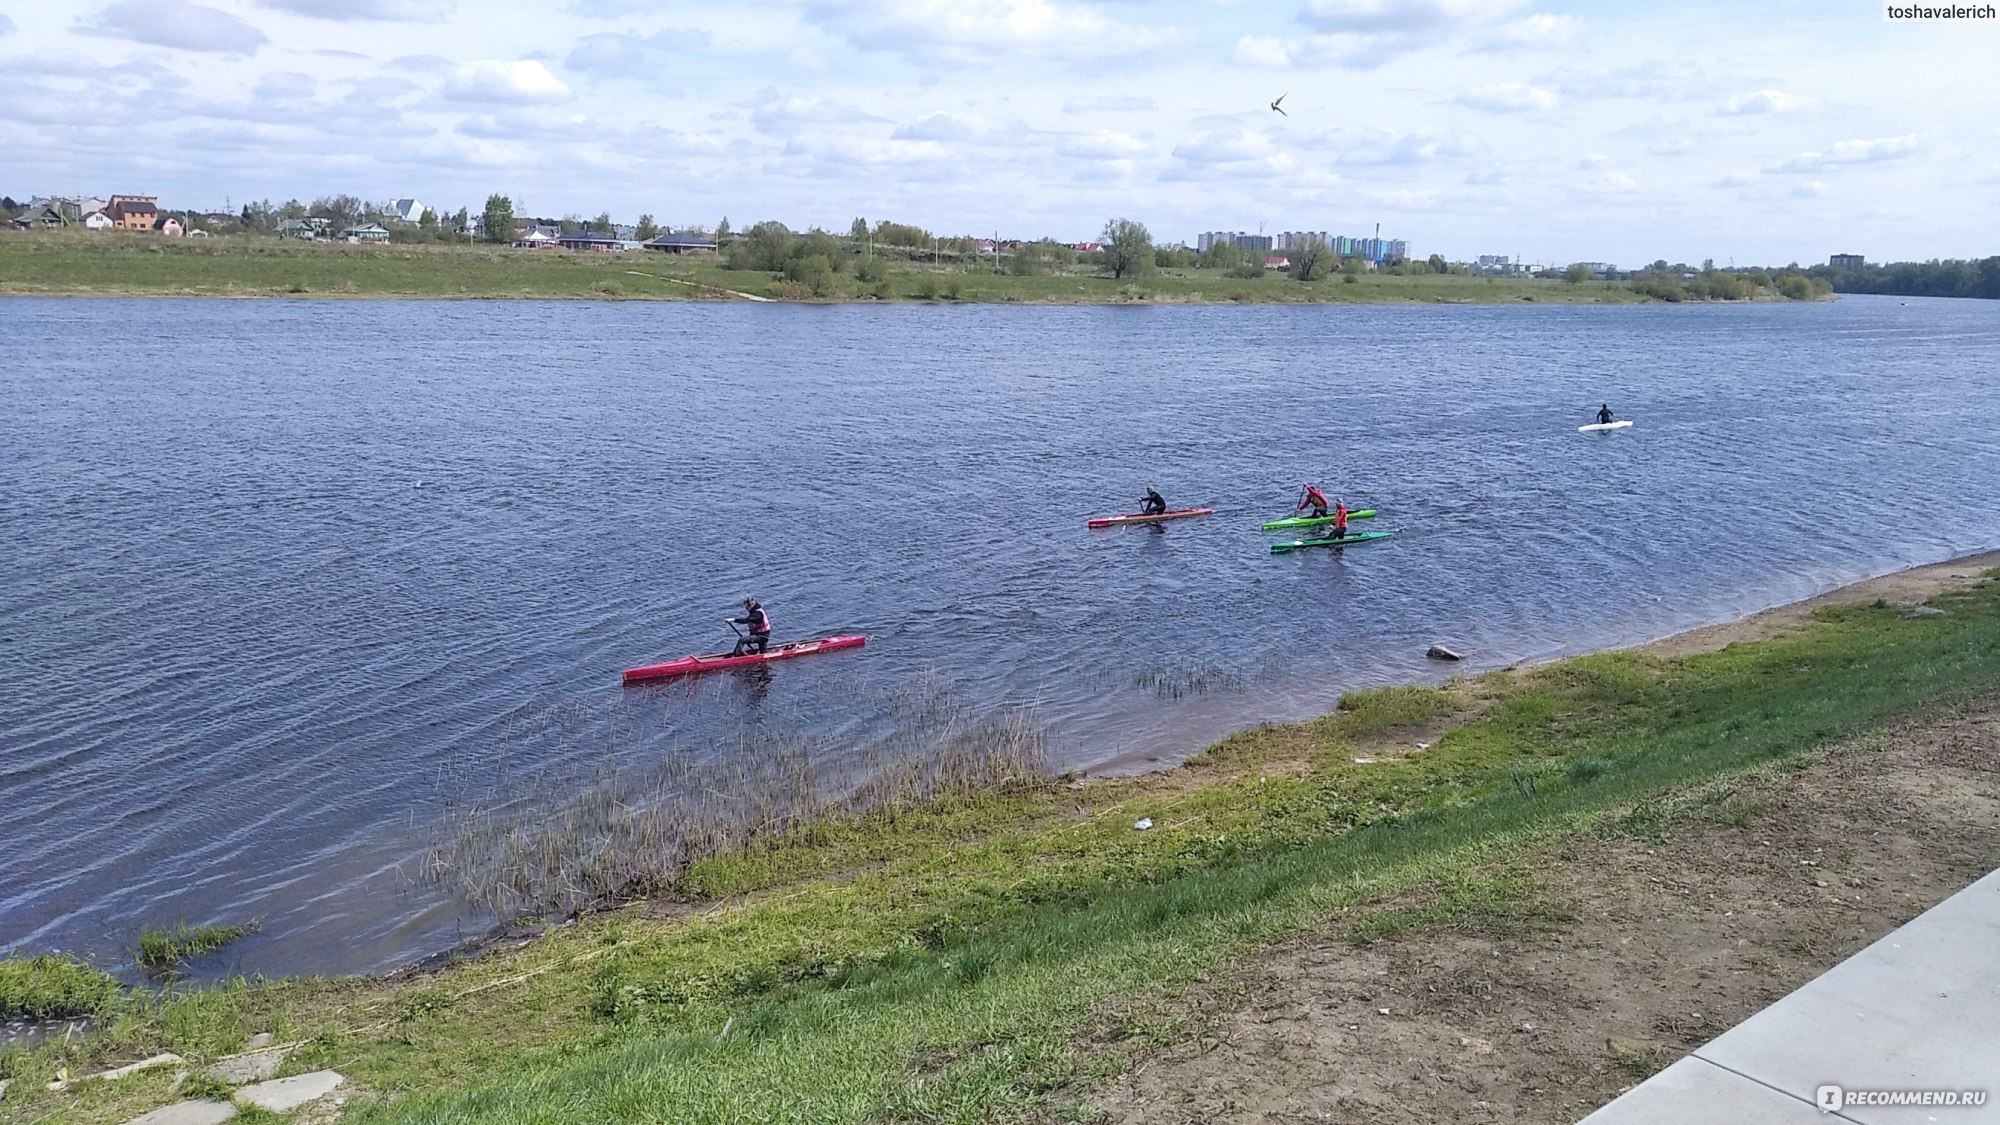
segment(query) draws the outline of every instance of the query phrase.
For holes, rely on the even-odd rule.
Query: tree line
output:
[[[1810,273],[1832,285],[1833,291],[1853,293],[1986,299],[2000,299],[2000,255],[1976,260],[1938,260],[1869,265],[1857,270],[1817,266]]]

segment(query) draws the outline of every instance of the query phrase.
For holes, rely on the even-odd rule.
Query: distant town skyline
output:
[[[1535,261],[1810,263],[1853,252],[1874,261],[1983,256],[2000,250],[2000,129],[1988,59],[2000,51],[2000,24],[1886,21],[1878,3],[1651,4],[1464,0],[958,0],[792,0],[758,9],[676,0],[574,0],[551,10],[503,0],[476,8],[449,0],[134,0],[57,8],[0,0],[1,191],[21,201],[40,194],[146,194],[191,210],[344,193],[374,199],[415,196],[446,212],[506,192],[522,214],[651,215],[664,226],[771,220],[843,231],[856,216],[913,223],[944,234],[1091,240],[1113,216],[1142,221],[1165,243],[1219,230],[1384,232],[1457,261],[1498,254]]]

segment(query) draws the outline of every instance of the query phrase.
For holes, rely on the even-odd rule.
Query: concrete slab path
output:
[[[2000,1125],[2000,871],[1994,871],[1583,1119],[1583,1125],[1662,1125],[1686,1122],[1731,1122],[1737,1125],[1801,1125],[1812,1122],[1864,1125]],[[1899,1093],[1924,1091],[1955,1098],[1961,1104],[1889,1104]]]

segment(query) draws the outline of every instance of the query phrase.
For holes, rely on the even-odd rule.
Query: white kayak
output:
[[[1634,423],[1630,420],[1621,420],[1613,422],[1589,424],[1578,427],[1579,432],[1608,431],[1631,427]]]

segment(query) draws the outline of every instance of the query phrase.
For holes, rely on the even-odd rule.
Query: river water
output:
[[[920,680],[987,707],[1034,707],[1062,764],[1106,773],[1166,764],[1247,723],[1323,712],[1345,688],[1441,676],[1423,650],[1444,641],[1479,668],[1642,640],[1910,565],[2000,544],[2000,303],[1854,297],[1827,303],[1681,307],[920,307],[400,301],[0,300],[0,952],[69,948],[115,960],[145,925],[256,917],[263,928],[207,965],[210,971],[332,972],[386,969],[482,924],[406,873],[452,797],[508,778],[642,764],[742,725],[864,732],[889,697]],[[781,638],[865,631],[866,648],[660,689],[620,690],[622,666],[728,646],[724,617],[749,592],[764,598]],[[1305,479],[1383,515],[1363,527],[1400,533],[1363,549],[1270,556],[1258,521],[1286,513]],[[1161,527],[1086,531],[1085,517],[1133,510],[1145,485],[1218,515]],[[1605,400],[1636,427],[1609,435],[1576,432]]]

